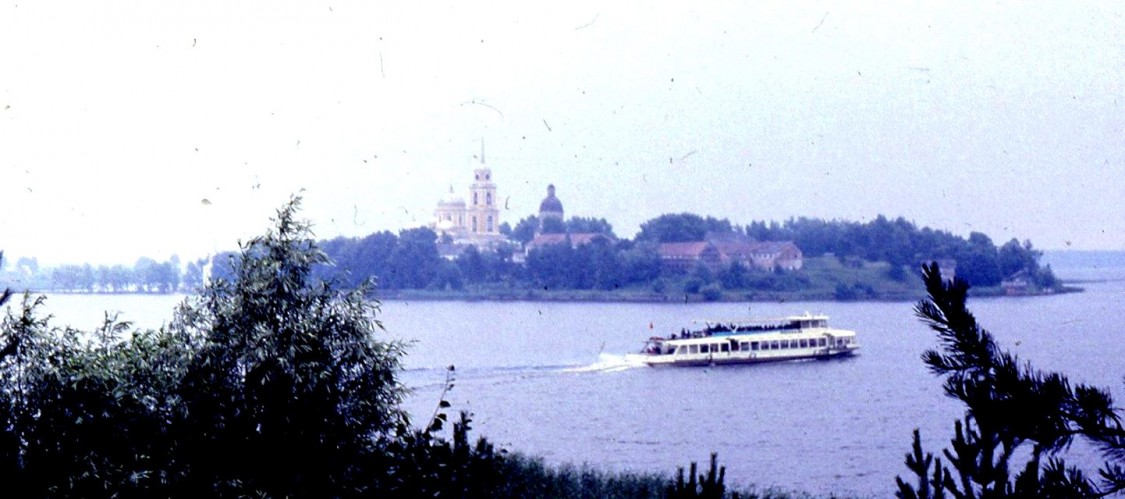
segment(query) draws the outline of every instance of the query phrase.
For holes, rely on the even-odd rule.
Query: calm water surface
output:
[[[936,345],[935,337],[913,316],[912,303],[754,303],[754,316],[771,316],[810,312],[828,313],[834,326],[857,330],[863,349],[852,359],[706,368],[648,368],[629,363],[624,355],[638,350],[644,337],[678,330],[696,318],[744,318],[750,312],[745,304],[626,304],[435,302],[384,302],[381,316],[389,336],[413,341],[402,380],[414,390],[406,405],[419,425],[435,410],[448,364],[456,366],[456,386],[449,396],[454,408],[475,414],[475,432],[507,448],[541,456],[551,462],[589,463],[604,469],[669,472],[694,460],[705,464],[711,451],[718,453],[730,483],[886,498],[893,493],[894,477],[906,472],[903,462],[914,428],[921,428],[925,447],[937,454],[947,443],[963,407],[942,395],[939,380],[927,372],[919,358],[923,351]],[[1084,284],[1088,292],[1045,297],[971,300],[970,305],[980,321],[1007,348],[1041,369],[1065,371],[1072,380],[1109,388],[1121,401],[1125,326],[1125,270],[1117,269],[1113,280]],[[147,327],[160,327],[182,296],[51,296],[47,306],[59,322],[90,329],[100,323],[105,310],[122,312],[121,317]],[[1095,455],[1077,446],[1078,459],[1097,460]]]

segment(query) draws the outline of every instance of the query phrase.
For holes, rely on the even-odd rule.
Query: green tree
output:
[[[96,273],[92,265],[87,263],[77,267],[77,271],[80,290],[91,294],[94,290],[96,285]]]
[[[80,279],[79,272],[79,267],[74,265],[62,265],[51,270],[51,287],[56,290],[63,291],[78,291]]]
[[[517,241],[524,245],[531,241],[539,230],[539,221],[537,216],[532,215],[520,220],[512,230],[510,236],[512,239]]]
[[[1021,271],[1026,271],[1033,277],[1038,271],[1038,259],[1042,256],[1042,252],[1034,249],[1030,241],[1025,241],[1022,245],[1017,239],[1013,238],[999,248],[997,257],[1001,275],[1005,278],[1009,277]]]
[[[82,265],[62,265],[51,270],[51,287],[57,290],[75,292],[92,292],[95,287],[97,279],[96,273],[92,266],[88,264]]]
[[[1060,283],[1054,274],[1050,265],[1049,264],[1039,269],[1039,270],[1034,277],[1036,284],[1042,288],[1049,289],[1054,289],[1059,287]]]
[[[590,217],[571,217],[566,223],[566,231],[569,233],[597,233],[606,235],[611,237],[616,238],[611,224],[603,218],[598,219]]]
[[[649,243],[635,244],[630,248],[620,251],[620,259],[622,268],[623,278],[627,283],[654,283],[661,276],[662,264],[655,244]]]
[[[558,244],[553,244],[538,248],[530,252],[527,258],[528,271],[536,286],[541,289],[563,289],[576,288],[582,277],[577,274],[583,271],[576,263],[576,251],[568,242]]]
[[[327,262],[309,237],[308,225],[293,218],[299,201],[295,199],[278,213],[275,230],[246,244],[228,264],[229,271],[179,308],[167,330],[126,332],[129,326],[108,315],[102,328],[89,333],[52,327],[35,312],[45,299],[25,297],[21,312],[8,315],[0,332],[0,474],[8,485],[32,497],[347,497],[377,489],[400,464],[390,466],[384,449],[401,435],[407,419],[398,407],[403,392],[396,379],[401,344],[376,340],[381,325],[374,317],[378,304],[366,299],[367,287],[339,294],[331,283],[311,279],[311,268]]]
[[[437,274],[441,259],[437,250],[437,233],[427,228],[420,227],[400,231],[398,242],[388,259],[388,268],[380,274],[376,274],[389,287],[404,289],[422,289],[433,283]]]
[[[715,279],[715,274],[710,267],[700,261],[695,266],[691,272],[691,276],[699,281],[704,285],[712,283]]]
[[[745,287],[748,279],[748,271],[744,265],[737,263],[733,263],[720,270],[719,275],[719,281],[725,289],[731,290],[740,289]]]
[[[233,266],[234,278],[213,280],[200,296],[181,307],[170,329],[199,343],[176,393],[183,404],[175,419],[181,457],[190,467],[177,485],[185,496],[339,497],[353,495],[369,487],[380,455],[378,442],[389,437],[406,421],[398,406],[404,393],[396,378],[402,345],[376,339],[383,326],[374,317],[379,305],[368,300],[366,286],[342,294],[329,283],[311,279],[312,267],[327,263],[326,255],[315,246],[308,223],[295,218],[300,199],[295,198],[277,213],[274,230],[243,245]]]
[[[159,288],[160,276],[157,268],[158,264],[155,260],[149,257],[140,257],[134,264],[132,273],[137,291],[150,292],[154,292]]]
[[[690,277],[685,279],[683,287],[683,292],[689,294],[694,294],[699,293],[701,288],[706,284],[697,277]]]
[[[0,460],[0,473],[13,487],[30,497],[139,497],[168,494],[155,492],[170,478],[170,451],[176,447],[166,424],[172,417],[174,404],[171,388],[187,355],[176,338],[155,331],[135,331],[123,337],[129,325],[108,314],[102,327],[89,333],[53,328],[36,311],[46,298],[25,295],[20,311],[9,313],[0,332]]]
[[[943,282],[937,263],[923,267],[923,277],[930,298],[917,304],[916,313],[937,335],[943,349],[924,352],[923,360],[933,373],[944,377],[944,393],[966,404],[964,422],[956,421],[952,449],[944,452],[946,463],[923,451],[916,429],[912,452],[907,454],[906,464],[915,476],[916,486],[896,477],[899,498],[959,497],[1003,498],[1010,497],[1100,497],[1125,490],[1125,431],[1108,392],[1082,384],[1072,385],[1064,374],[1038,372],[998,346],[991,334],[981,327],[966,306],[969,283],[961,278]],[[1078,468],[1068,467],[1059,455],[1077,437],[1085,437],[1103,450],[1108,460],[1100,472],[1101,479],[1097,484]],[[1026,456],[1022,467],[1017,463],[1018,456]],[[1018,469],[1013,476],[1011,466]]]
[[[203,286],[205,281],[204,271],[207,261],[206,259],[198,259],[187,263],[182,281],[183,286],[189,291],[193,292]]]
[[[381,231],[369,235],[358,240],[355,249],[346,265],[336,264],[348,270],[348,276],[345,282],[348,288],[355,288],[367,280],[374,278],[381,287],[390,287],[392,266],[392,257],[399,243],[399,237],[389,231]],[[335,261],[335,256],[329,253],[330,257]]]
[[[153,269],[157,290],[161,293],[171,293],[176,291],[179,287],[181,279],[180,271],[177,259],[157,264]]]
[[[957,261],[957,275],[962,277],[969,283],[976,286],[997,286],[1003,278],[999,264],[996,247],[988,236],[979,232],[971,232],[967,245],[963,247],[956,257]]]
[[[567,233],[567,228],[566,223],[562,220],[557,218],[545,218],[540,221],[541,226],[539,232],[546,234],[552,234]]]
[[[722,289],[717,283],[712,283],[700,288],[700,293],[705,301],[717,301],[723,296]]]
[[[473,284],[479,284],[485,281],[488,276],[488,270],[483,257],[478,249],[474,246],[469,245],[458,257],[456,262],[464,279]]]
[[[461,269],[456,262],[440,260],[434,280],[431,284],[431,288],[442,290],[462,290],[464,287],[464,279]]]
[[[602,240],[598,240],[582,246],[580,253],[590,261],[589,268],[592,273],[592,287],[604,290],[611,290],[619,288],[626,284],[625,275],[621,256],[609,242]]]
[[[660,243],[702,241],[708,233],[724,234],[733,232],[733,228],[728,220],[709,217],[705,218],[691,213],[683,213],[679,214],[665,214],[642,224],[636,239]]]
[[[11,293],[11,289],[5,288],[0,294],[0,306],[2,306],[10,299]],[[0,263],[4,262],[3,261],[3,253],[4,252],[0,251]]]
[[[868,260],[889,262],[893,265],[904,265],[912,262],[915,252],[911,235],[916,232],[915,226],[900,217],[892,221],[880,214],[865,227],[869,243],[863,256]]]
[[[508,282],[519,279],[523,273],[527,273],[525,265],[515,263],[514,259],[514,255],[518,248],[508,245],[502,245],[495,250],[484,254],[486,266],[488,270],[490,280],[498,282]]]

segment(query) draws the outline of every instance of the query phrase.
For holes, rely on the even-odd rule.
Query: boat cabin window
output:
[[[709,353],[710,351],[710,345],[706,344],[702,344],[704,345],[700,345],[700,353]]]
[[[783,349],[785,349],[789,348],[789,340],[781,340],[781,345],[779,346]]]
[[[778,349],[780,348],[778,340],[773,340],[770,345],[770,349]]]
[[[750,350],[755,350],[753,351],[759,350],[759,343],[757,342],[751,342],[750,346]]]
[[[720,345],[720,351],[723,352],[729,352],[730,350],[730,345],[726,343],[724,343]]]
[[[680,345],[682,346],[678,346],[676,350],[676,354],[686,354],[686,346]]]
[[[808,346],[808,340],[806,339],[801,339],[799,342],[800,349],[801,348],[807,348]]]
[[[827,346],[827,343],[825,338],[820,338],[819,341],[819,346],[823,347]]]
[[[694,354],[699,353],[699,346],[697,345],[690,345],[689,348],[689,352],[690,354]]]
[[[749,342],[741,342],[740,345],[740,349],[744,351],[747,351],[751,349],[750,344]]]
[[[740,344],[732,341],[730,345],[732,351],[739,351],[740,349]]]

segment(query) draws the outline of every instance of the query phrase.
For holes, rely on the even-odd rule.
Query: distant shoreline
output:
[[[924,294],[879,296],[843,300],[827,294],[777,293],[730,293],[737,296],[726,296],[713,300],[709,300],[699,295],[659,295],[641,296],[626,294],[615,295],[610,292],[602,294],[573,293],[565,291],[533,293],[520,296],[510,295],[488,296],[474,293],[432,292],[409,290],[395,292],[377,293],[375,298],[381,301],[452,301],[475,302],[564,302],[587,303],[663,303],[667,304],[682,303],[733,303],[808,302],[816,301],[845,303],[856,302],[913,302],[924,297]],[[1016,298],[1039,297],[1085,292],[1083,288],[1075,286],[1064,286],[1062,289],[1048,293],[1035,293],[1020,295],[1009,295],[1001,288],[973,288],[970,292],[970,297],[981,298]]]
[[[912,302],[924,297],[923,293],[913,293],[863,297],[852,299],[838,299],[829,293],[817,292],[759,292],[743,290],[734,292],[727,292],[717,299],[708,299],[699,294],[671,293],[660,294],[635,291],[550,290],[545,291],[531,289],[505,292],[443,291],[421,290],[379,290],[371,297],[380,301],[544,302],[605,303],[641,303],[666,304],[687,303],[804,302],[817,301],[846,303],[851,302]],[[1020,295],[1008,295],[1001,287],[975,288],[970,289],[970,296],[978,298],[1023,298],[1082,292],[1084,288],[1072,284],[1125,281],[1125,278],[1066,280],[1062,289],[1048,293],[1035,293]],[[193,293],[176,292],[171,293],[58,291],[27,291],[33,295],[108,296],[149,296],[154,297],[189,296]],[[13,291],[14,295],[22,294],[25,290]]]

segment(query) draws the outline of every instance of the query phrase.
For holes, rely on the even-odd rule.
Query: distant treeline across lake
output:
[[[318,242],[334,263],[315,270],[319,278],[336,280],[348,288],[373,278],[383,297],[447,299],[666,301],[720,301],[816,299],[854,300],[873,299],[915,299],[923,294],[916,272],[921,263],[936,260],[972,284],[977,292],[999,294],[1005,279],[1020,279],[1026,295],[1062,289],[1050,266],[1030,241],[1011,240],[998,246],[986,235],[975,231],[966,237],[880,216],[866,223],[804,218],[739,226],[728,220],[683,213],[662,215],[645,223],[633,239],[618,238],[606,220],[577,217],[543,228],[530,216],[511,228],[502,223],[500,242],[486,247],[459,243],[426,227],[372,233],[361,237],[340,237]],[[184,262],[175,256],[161,262],[145,256],[131,266],[79,264],[40,268],[34,257],[4,262],[0,283],[9,287],[59,293],[161,293],[192,292],[208,278],[229,278],[233,273],[229,253]],[[690,242],[708,243],[724,241],[785,241],[799,247],[799,266],[764,268],[728,260],[671,265],[661,245]],[[555,244],[529,245],[539,230],[565,235]],[[1112,258],[1112,253],[1097,253],[1090,256],[1058,258]]]

